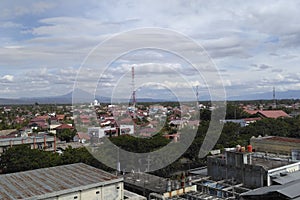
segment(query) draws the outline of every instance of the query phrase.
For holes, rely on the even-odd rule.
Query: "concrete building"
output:
[[[51,149],[55,149],[56,142],[56,138],[51,136],[45,136],[37,136],[25,137],[7,138],[0,139],[0,154],[7,150],[9,148],[13,146],[24,144],[30,145],[32,149],[38,149],[42,150]]]
[[[239,183],[248,188],[257,188],[266,186],[270,186],[272,183],[272,177],[280,174],[281,173],[287,173],[297,171],[299,171],[300,167],[300,162],[294,162],[289,158],[257,152],[252,152],[249,147],[249,151],[241,150],[233,150],[227,151],[223,154],[208,157],[208,175],[214,180],[228,180],[232,179]]]
[[[245,193],[241,194],[241,200],[259,200],[290,199],[299,200],[300,198],[299,183],[300,185],[300,173],[298,170],[297,172],[281,174],[273,177],[274,184],[272,186],[259,188]]]
[[[13,200],[17,199],[38,200],[42,199],[47,200],[71,200],[75,199],[80,200],[114,200],[112,199],[120,200],[124,200],[123,178],[120,178],[104,171],[87,165],[82,163],[76,163],[78,164],[73,164],[48,168],[34,170],[9,174],[3,175],[0,176],[0,199]]]
[[[124,190],[124,199],[129,200],[147,200],[147,198],[132,192],[128,191],[129,190]]]
[[[133,135],[134,133],[134,125],[127,125],[123,124],[125,125],[120,125],[120,135],[127,134]]]
[[[178,196],[184,196],[186,193],[198,191],[196,185],[192,185],[188,180],[184,179],[180,181],[174,180],[170,180],[160,177],[146,173],[142,173],[138,172],[139,173],[132,173],[124,175],[124,187],[125,189],[143,196],[149,199],[172,199]]]
[[[273,153],[278,154],[282,154],[290,156],[294,150],[300,150],[300,139],[282,137],[272,136],[267,136],[265,137],[256,137],[258,138],[253,137],[250,139],[250,143],[255,151],[262,152]]]

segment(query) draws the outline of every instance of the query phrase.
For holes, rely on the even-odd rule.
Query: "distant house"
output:
[[[85,142],[90,140],[90,136],[86,133],[80,132],[76,132],[78,133],[74,136],[73,141],[76,142],[85,143]]]
[[[246,118],[242,119],[246,122],[245,123],[246,126],[257,121],[261,120],[261,118],[259,117],[255,117],[257,118]]]
[[[123,134],[134,134],[134,125],[120,125],[120,132],[121,136]]]
[[[57,130],[61,130],[68,129],[73,130],[74,128],[74,127],[68,124],[62,124],[55,128]]]
[[[63,121],[65,117],[65,115],[63,114],[60,114],[56,115],[57,120],[59,121]]]
[[[257,112],[258,114],[259,115],[264,118],[274,118],[272,119],[281,118],[290,117],[287,113],[282,110],[261,110]]]
[[[253,115],[257,114],[259,110],[254,110],[244,109],[244,112],[249,113],[247,114]]]
[[[169,122],[170,127],[171,126],[175,126],[176,128],[180,127],[181,128],[188,122],[185,120],[173,120]]]
[[[13,146],[25,144],[30,145],[31,149],[41,149],[39,150],[46,149],[51,149],[54,147],[55,149],[55,145],[56,141],[55,137],[48,136],[44,135],[46,136],[41,136],[33,137],[35,136],[25,137],[20,137],[8,136],[1,138],[0,139],[0,154],[4,152],[9,148]]]
[[[228,122],[240,124],[241,127],[243,127],[247,126],[252,123],[256,122],[257,121],[262,119],[259,117],[255,117],[257,118],[252,118],[236,119],[232,119],[220,120],[221,123],[230,123]]]
[[[227,119],[223,120],[220,120],[220,123],[224,124],[227,123],[234,123],[238,124],[242,127],[245,127],[246,126],[246,122],[242,119]]]
[[[28,124],[28,128],[29,127],[32,129],[36,129],[34,130],[39,129],[44,129],[42,130],[48,129],[49,126],[47,122],[41,121],[36,121],[35,122],[31,122]]]
[[[56,134],[60,133],[65,130],[69,130],[67,129],[72,130],[74,130],[74,127],[68,124],[62,124],[53,129],[56,131]]]

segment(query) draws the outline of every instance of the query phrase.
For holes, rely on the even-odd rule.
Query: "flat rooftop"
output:
[[[300,139],[296,138],[281,137],[277,136],[267,136],[265,137],[260,137],[254,138],[252,139],[261,140],[274,141],[283,142],[283,144],[286,143],[299,143],[300,145]]]
[[[12,200],[15,199],[41,199],[48,198],[90,188],[97,187],[122,181],[123,179],[104,171],[90,166],[82,163],[73,164],[41,169],[27,171],[3,175],[0,176],[0,199]]]
[[[31,136],[27,137],[20,137],[4,138],[0,139],[1,144],[2,142],[19,141],[19,142],[22,141],[29,143],[33,143],[33,142],[35,138],[37,142],[40,141],[44,141],[44,137],[47,141],[54,141],[54,137],[52,136]]]
[[[289,138],[283,137],[274,136],[265,138],[266,140],[270,140],[283,142],[292,143],[300,143],[300,139],[294,138]]]
[[[168,180],[157,176],[145,173],[141,173],[137,172],[139,173],[132,173],[124,175],[124,181],[125,185],[128,184],[130,184],[136,187],[143,188],[145,188],[153,192],[160,193],[158,194],[165,193],[167,190],[167,184]]]
[[[277,160],[270,158],[264,158],[256,157],[252,157],[252,165],[257,165],[265,167],[263,168],[267,170],[273,169],[284,166],[294,163],[295,162],[290,162],[286,160]]]
[[[291,161],[293,160],[288,159],[289,157],[278,155],[261,152],[251,152],[253,153],[245,152],[237,152],[234,150],[229,150],[228,153],[241,154],[246,154],[251,155],[252,163],[251,165],[256,166],[260,166],[264,167],[265,170],[268,170],[273,169],[291,164],[296,163],[296,161]],[[226,157],[224,154],[219,154],[217,155],[211,156],[211,157],[220,159],[225,161]]]

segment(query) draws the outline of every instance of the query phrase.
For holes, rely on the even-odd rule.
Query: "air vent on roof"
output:
[[[287,176],[287,172],[282,172],[281,171],[280,176]]]

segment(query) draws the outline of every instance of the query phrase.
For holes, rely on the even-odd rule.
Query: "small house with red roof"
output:
[[[74,142],[85,143],[85,142],[90,140],[90,136],[87,134],[89,133],[77,132],[73,139]]]
[[[61,130],[68,129],[73,130],[74,128],[74,127],[68,124],[62,124],[55,128],[57,130]]]
[[[63,114],[60,114],[56,115],[57,120],[59,121],[63,121],[65,117],[65,115]]]
[[[266,118],[271,118],[275,119],[280,118],[290,117],[287,113],[282,110],[261,110],[257,112],[261,117]]]

